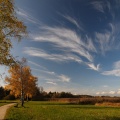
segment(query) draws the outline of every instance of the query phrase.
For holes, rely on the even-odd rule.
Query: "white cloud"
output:
[[[111,2],[107,1],[102,2],[104,1],[92,1],[91,4],[93,7],[95,9],[102,13],[103,13],[107,12],[105,11],[106,7],[110,12],[111,7],[110,3]]]
[[[99,94],[105,95],[107,93],[103,91],[104,92],[102,92]]]
[[[70,78],[67,76],[62,74],[62,75],[59,76],[60,81],[66,82],[70,82]]]
[[[42,72],[44,72],[51,75],[55,75],[55,72],[45,71],[42,70]]]
[[[39,72],[41,72],[51,75],[55,75],[55,72],[47,71],[49,70],[44,70],[33,68],[31,69]]]
[[[26,20],[32,23],[39,25],[41,25],[41,22],[37,19],[35,18],[31,15],[29,15],[31,14],[26,11],[20,8],[18,9],[20,10],[16,10],[16,13]]]
[[[31,69],[37,71],[41,73],[47,74],[44,76],[42,76],[43,79],[44,77],[44,80],[46,80],[50,82],[52,81],[61,82],[70,82],[71,78],[63,74],[59,75],[56,73],[52,71],[53,72],[46,70],[42,70],[33,68]],[[38,77],[41,78],[42,77],[40,76]],[[42,74],[42,75],[43,75],[44,74]]]
[[[100,92],[97,92],[96,95],[100,95]]]
[[[120,94],[120,90],[112,90],[110,91],[105,91],[107,92],[102,91],[100,92],[96,92],[96,95],[111,95],[109,96],[114,95]]]
[[[83,42],[83,41],[80,36],[78,36],[76,32],[70,29],[69,29],[62,27],[50,27],[46,26],[45,28],[45,26],[40,28],[42,28],[42,31],[46,31],[42,33],[38,33],[41,35],[34,35],[31,37],[35,40],[34,41],[44,42],[48,42],[53,43],[55,47],[59,48],[59,50],[70,53],[75,53],[79,55],[79,56],[83,56],[85,58],[89,61],[93,61],[93,58],[91,54],[90,55],[90,51],[92,52],[96,52],[96,49],[93,44],[91,40],[87,38],[86,37],[87,41],[88,42]]]
[[[88,68],[96,71],[99,71],[100,69],[100,65],[99,63],[96,67],[93,63],[85,63],[90,67]]]
[[[62,62],[75,61],[79,63],[83,61],[77,56],[73,54],[62,54],[64,55],[60,54],[51,54],[46,52],[46,51],[32,47],[26,47],[24,51],[24,53],[25,53],[31,56],[39,57],[49,60],[57,62]]]
[[[25,48],[25,50],[24,52],[32,56],[40,57],[45,59],[54,61],[59,62],[63,62],[74,61],[80,63],[84,63],[91,69],[97,71],[99,71],[99,67],[100,65],[95,66],[93,62],[94,60],[93,55],[92,57],[92,52],[96,53],[97,51],[93,43],[91,38],[89,38],[86,34],[85,40],[84,40],[74,31],[73,30],[62,27],[56,27],[42,26],[41,29],[43,31],[38,34],[40,35],[31,35],[31,36],[34,41],[45,42],[52,43],[53,47],[54,45],[56,49],[57,47],[57,50],[61,51],[61,54],[52,54],[48,53],[45,51],[40,49],[34,48]],[[82,60],[83,56],[85,58],[84,61]],[[86,62],[89,62],[89,64],[86,64]]]
[[[28,63],[33,64],[35,66],[39,67],[43,69],[47,69],[45,67],[38,64],[34,62],[30,61],[28,61]]]
[[[78,27],[78,28],[83,30],[80,26],[78,22],[74,19],[73,18],[73,17],[68,16],[64,16],[65,18]]]
[[[46,82],[46,83],[54,85],[57,85],[57,83],[53,82]]]
[[[118,61],[113,64],[114,69],[120,69],[120,61]]]
[[[75,19],[75,18],[68,15],[64,15],[60,13],[57,13],[60,15],[73,24],[79,29],[83,31],[84,31],[84,30],[82,26],[83,26],[80,21],[80,20]]]
[[[103,33],[97,33],[95,34],[96,38],[96,42],[100,45],[100,49],[103,55],[104,54],[106,53],[104,52],[111,50],[113,46],[114,37],[113,39],[112,34],[111,32],[105,32]]]
[[[117,61],[113,63],[113,69],[109,71],[105,71],[101,73],[104,75],[110,75],[120,77],[120,61]]]
[[[115,91],[110,91],[109,94],[115,94]]]
[[[107,85],[103,85],[104,88],[107,88],[109,86]]]
[[[115,76],[120,77],[120,69],[115,69],[117,70],[105,71],[101,73],[104,75],[111,75]]]
[[[120,94],[120,89],[118,92],[117,90],[117,94]]]

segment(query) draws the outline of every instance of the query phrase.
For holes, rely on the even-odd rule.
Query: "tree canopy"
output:
[[[12,47],[11,39],[14,38],[17,40],[20,40],[22,38],[23,34],[24,34],[28,33],[26,31],[26,27],[23,23],[22,21],[18,20],[18,18],[16,16],[14,5],[14,4],[13,0],[0,0],[0,65],[8,65],[8,66],[15,62],[14,57],[10,54],[10,50]]]
[[[14,95],[16,96],[14,97],[19,97],[21,96],[21,92],[23,93],[24,97],[31,97],[35,94],[37,85],[37,77],[33,76],[32,74],[29,66],[22,66],[19,64],[15,64],[14,66],[10,67],[9,71],[8,71],[10,75],[8,76],[10,77],[6,77],[5,80],[5,82],[8,84],[4,87],[7,89],[11,90],[11,92],[10,93]]]

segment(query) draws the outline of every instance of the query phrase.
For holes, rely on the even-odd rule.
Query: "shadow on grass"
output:
[[[4,102],[0,102],[1,103],[18,103],[14,101],[2,101]]]
[[[93,120],[120,120],[120,117],[107,117],[103,118],[97,118]]]
[[[78,108],[85,109],[115,109],[120,110],[120,107],[110,107],[100,106],[88,105],[79,105],[81,106],[77,105],[79,106],[75,105],[77,106],[68,106],[68,107],[72,108],[76,108],[80,109]],[[120,119],[119,118],[119,120],[120,120]]]
[[[113,118],[108,118],[108,120],[120,120],[120,117],[111,117]]]
[[[30,107],[22,106],[14,106],[14,108],[28,108]]]

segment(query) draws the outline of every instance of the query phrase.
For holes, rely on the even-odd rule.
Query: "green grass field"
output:
[[[73,105],[65,103],[46,102],[27,102],[29,103],[25,103],[25,108],[20,107],[20,106],[17,108],[13,107],[8,110],[7,114],[6,119],[13,120],[120,120],[120,108],[118,107],[103,107],[91,105]]]

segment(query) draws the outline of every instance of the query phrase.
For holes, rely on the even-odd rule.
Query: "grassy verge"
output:
[[[8,110],[6,117],[6,119],[13,120],[120,120],[120,108],[118,107],[105,107],[90,105],[72,105],[65,103],[47,102],[27,102],[29,103],[25,103],[25,108],[20,107],[20,106],[17,108],[13,107]]]
[[[18,102],[16,101],[4,100],[0,100],[0,106],[6,105],[6,104]]]
[[[8,103],[0,103],[0,106],[6,105]]]

